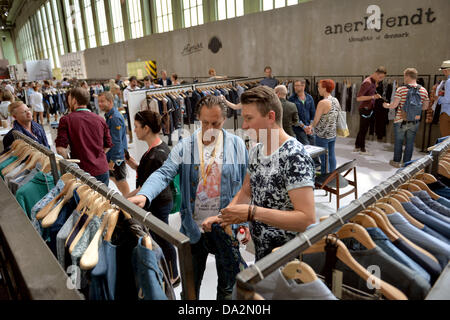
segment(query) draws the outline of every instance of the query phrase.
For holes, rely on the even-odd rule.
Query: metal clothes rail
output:
[[[438,175],[438,170],[439,160],[440,156],[444,154],[450,147],[450,138],[447,139],[434,146],[432,150],[431,149],[431,154],[433,161],[431,166],[431,170],[428,172],[434,175]]]
[[[80,169],[75,165],[65,160],[61,160],[60,165],[62,172],[69,173],[78,178],[87,185],[102,195],[138,221],[146,225],[149,229],[157,234],[165,240],[176,246],[178,250],[182,285],[183,289],[183,299],[194,300],[195,298],[194,276],[189,238],[157,218],[150,213],[135,205],[126,199],[116,191],[109,188],[104,184],[97,180],[89,174]]]
[[[51,169],[53,178],[55,182],[55,184],[57,180],[58,182],[59,176],[55,153],[48,148],[40,144],[34,140],[27,136],[16,130],[13,130],[13,135],[15,139],[20,139],[24,141],[28,144],[30,145],[37,150],[49,157],[50,161]]]
[[[411,178],[415,173],[429,165],[432,161],[431,156],[427,155],[397,173],[384,182],[365,193],[358,199],[353,201],[347,206],[340,209],[339,211],[317,225],[295,237],[277,250],[271,253],[237,275],[236,281],[237,287],[237,299],[244,299],[247,297],[246,292],[254,290],[252,284],[256,283],[277,269],[300,255],[305,250],[328,234],[333,232],[338,227],[346,222],[360,212]]]

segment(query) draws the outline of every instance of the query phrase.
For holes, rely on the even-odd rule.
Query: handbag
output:
[[[346,120],[346,112],[344,111],[339,107],[338,108],[338,113],[336,125],[336,130],[337,136],[342,137],[347,137],[350,135]]]

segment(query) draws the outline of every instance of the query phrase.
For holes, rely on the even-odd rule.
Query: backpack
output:
[[[407,85],[408,91],[405,103],[402,109],[402,117],[404,121],[412,121],[419,120],[422,113],[422,103],[420,93],[421,86],[419,84],[415,87]]]

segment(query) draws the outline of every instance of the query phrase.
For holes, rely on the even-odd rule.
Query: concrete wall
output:
[[[11,38],[11,33],[8,31],[0,31],[0,42],[1,48],[2,58],[8,60],[10,65],[13,65],[17,63],[14,48],[13,42]]]
[[[209,23],[199,26],[122,42],[103,47],[85,50],[88,78],[110,78],[118,73],[126,74],[126,63],[135,61],[151,59],[157,61],[158,70],[165,69],[185,77],[206,76],[209,67],[214,67],[218,74],[232,76],[260,76],[265,65],[271,64],[275,75],[327,75],[370,74],[378,64],[386,66],[390,74],[401,74],[406,66],[415,66],[421,74],[438,74],[437,68],[444,59],[449,59],[450,37],[450,22],[446,13],[450,12],[450,0],[404,0],[392,1],[386,0],[376,1],[383,14],[383,26],[380,32],[373,30],[363,30],[362,23],[356,25],[359,31],[354,31],[355,23],[370,15],[365,12],[373,0],[316,0],[294,6],[252,14],[228,20]],[[215,54],[208,48],[209,40],[215,36],[221,40],[222,48]],[[422,9],[421,24],[412,24],[411,16],[418,13],[417,7]],[[325,35],[328,24],[334,33],[336,23],[342,26],[342,33]],[[398,26],[399,22],[398,16],[408,15],[409,25]],[[187,55],[187,46],[202,47],[197,51],[193,50]],[[372,40],[358,41],[350,41],[351,37],[358,38],[366,37]],[[386,26],[386,20],[390,17],[397,17],[389,19],[389,25],[395,24],[395,28]],[[384,38],[395,33],[399,38]],[[418,22],[419,15],[413,21]]]

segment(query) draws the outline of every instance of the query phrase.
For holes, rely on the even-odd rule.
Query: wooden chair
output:
[[[315,182],[315,187],[330,192],[330,203],[332,194],[336,194],[337,208],[338,210],[340,206],[340,199],[345,197],[350,194],[355,193],[355,199],[357,199],[357,182],[356,163],[356,159],[355,159],[344,164],[339,167],[334,171],[325,175],[320,175],[316,177]],[[355,186],[350,190],[340,195],[340,189],[347,187],[349,185]],[[346,176],[353,170],[354,172],[354,177],[353,181],[347,179]]]

